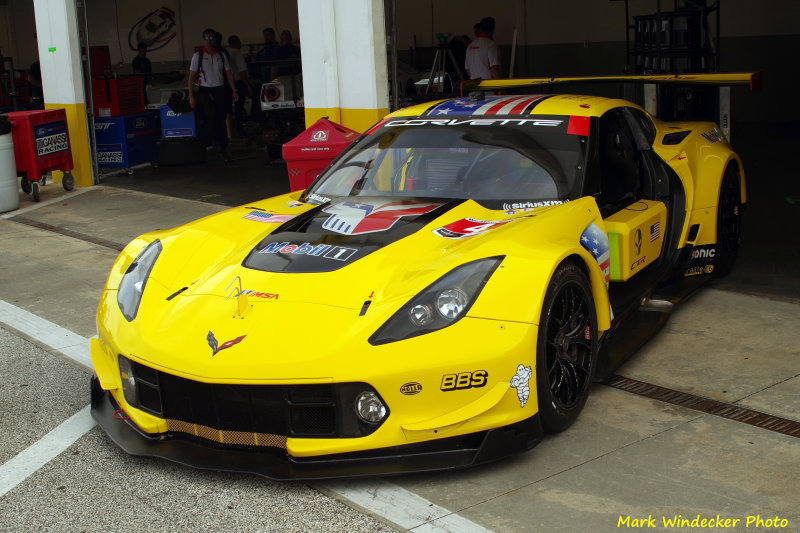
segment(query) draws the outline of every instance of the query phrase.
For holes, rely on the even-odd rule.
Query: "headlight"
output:
[[[371,424],[375,424],[383,420],[387,412],[386,408],[376,393],[371,391],[367,391],[360,394],[355,401],[356,412],[360,419]]]
[[[370,337],[369,341],[373,346],[397,341],[432,332],[451,325],[463,317],[477,298],[488,279],[499,265],[504,257],[493,257],[467,263],[454,269],[418,294],[399,310]]]
[[[159,240],[155,240],[147,246],[131,264],[124,275],[119,285],[117,297],[119,307],[122,313],[129,322],[136,317],[141,299],[152,268],[162,249],[161,244]]]
[[[120,375],[122,383],[123,393],[126,401],[130,406],[138,406],[138,400],[136,392],[136,379],[133,369],[132,362],[123,356],[118,356]]]

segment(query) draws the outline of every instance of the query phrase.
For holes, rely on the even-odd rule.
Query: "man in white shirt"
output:
[[[493,17],[488,17],[481,20],[478,24],[478,30],[475,39],[471,42],[466,51],[465,66],[468,78],[473,79],[477,78],[486,79],[500,79],[500,63],[499,50],[497,45],[492,39],[495,25],[495,21]]]
[[[204,47],[193,55],[190,65],[188,86],[190,106],[195,109],[199,106],[204,112],[208,121],[212,142],[219,151],[226,162],[230,160],[227,151],[227,137],[226,115],[230,105],[230,94],[225,88],[226,83],[233,93],[233,101],[238,101],[234,81],[229,62],[226,56],[219,51],[216,40],[217,34],[215,30],[208,28],[203,31]],[[196,96],[194,90],[196,86],[198,90]]]

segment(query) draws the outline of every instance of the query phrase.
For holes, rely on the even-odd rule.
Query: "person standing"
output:
[[[191,59],[188,84],[190,106],[194,109],[200,108],[205,114],[209,127],[211,138],[215,148],[219,151],[226,162],[230,160],[227,150],[227,144],[228,140],[226,122],[227,111],[230,107],[230,97],[232,91],[234,101],[238,101],[238,96],[235,91],[235,86],[230,64],[226,56],[219,51],[217,43],[218,35],[215,30],[208,28],[202,32],[205,45],[200,51],[195,53]],[[193,91],[197,86],[197,94]]]
[[[276,34],[274,28],[263,28],[262,34],[264,41],[264,46],[256,55],[256,61],[261,63],[261,72],[262,82],[270,82],[271,67],[270,62],[276,59],[278,43],[276,41]]]
[[[147,50],[147,45],[140,42],[137,46],[137,55],[132,62],[132,69],[134,74],[148,74],[152,73],[152,65],[150,59],[146,58]]]
[[[473,79],[477,78],[486,79],[500,79],[500,63],[499,50],[496,43],[492,39],[495,26],[495,21],[493,17],[486,17],[477,24],[476,38],[471,42],[466,51],[465,66],[468,78]]]
[[[235,81],[236,92],[238,96],[234,111],[235,123],[235,129],[240,136],[244,134],[243,124],[245,113],[245,99],[251,95],[251,89],[246,60],[241,51],[242,44],[240,38],[236,35],[231,35],[228,39],[232,75]]]

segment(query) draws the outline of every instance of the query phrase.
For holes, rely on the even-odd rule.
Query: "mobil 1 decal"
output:
[[[506,224],[511,221],[489,221],[476,219],[467,217],[456,221],[434,230],[433,233],[441,237],[449,239],[462,239],[478,235],[486,232],[492,229]]]

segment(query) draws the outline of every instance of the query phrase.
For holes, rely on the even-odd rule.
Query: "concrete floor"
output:
[[[800,531],[800,439],[596,385],[579,420],[568,431],[547,437],[535,450],[485,466],[458,472],[395,477],[388,480],[398,493],[414,495],[418,506],[440,510],[413,509],[417,521],[403,521],[389,509],[356,499],[352,494],[377,494],[383,480],[335,481],[322,484],[274,483],[255,477],[200,472],[154,460],[132,458],[119,451],[96,427],[0,498],[0,531],[66,530],[83,531],[119,530],[376,531],[411,528],[417,531],[490,531],[612,531],[651,517],[659,528],[676,516],[742,520],[734,530],[761,531],[776,528],[744,524],[749,516],[788,520],[784,531]],[[712,283],[675,311],[666,327],[617,372],[625,376],[800,421],[800,352],[795,341],[800,321],[800,267],[795,259],[800,246],[795,228],[800,203],[800,186],[793,176],[790,150],[800,135],[781,125],[738,125],[733,142],[745,161],[750,194],[742,253],[732,275]],[[217,162],[191,169],[140,169],[132,176],[109,176],[100,186],[68,193],[54,185],[45,187],[38,205],[22,194],[20,210],[0,216],[0,300],[87,338],[95,334],[94,315],[99,293],[119,245],[150,229],[173,226],[237,204],[286,190],[285,166],[254,155],[229,165]],[[0,324],[0,488],[8,461],[88,404],[87,369],[65,358],[45,342],[22,336],[24,320],[12,329]],[[470,522],[456,528],[449,511]],[[30,225],[47,224],[61,233]]]

